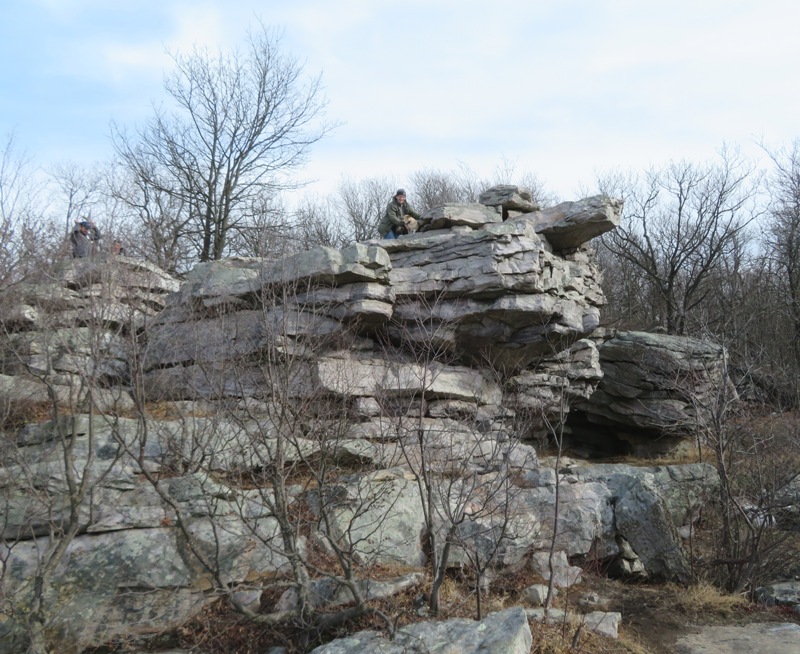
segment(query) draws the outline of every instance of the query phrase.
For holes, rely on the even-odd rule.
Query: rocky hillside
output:
[[[145,263],[119,256],[103,261],[72,260],[3,294],[0,401],[4,418],[0,455],[2,603],[0,607],[0,654],[31,651],[78,652],[113,640],[176,628],[211,604],[223,602],[258,624],[294,624],[316,634],[375,610],[377,598],[415,586],[431,614],[436,613],[437,592],[450,568],[472,575],[480,598],[501,570],[526,569],[560,587],[575,583],[589,560],[618,576],[686,580],[690,564],[683,544],[705,496],[718,482],[714,469],[702,464],[639,467],[539,457],[541,443],[572,444],[591,452],[626,449],[646,456],[677,447],[707,418],[699,407],[712,390],[726,384],[723,350],[690,339],[598,330],[604,300],[589,240],[618,224],[621,202],[600,196],[539,211],[524,189],[503,186],[484,194],[481,204],[443,206],[424,215],[420,232],[389,241],[360,242],[340,251],[320,247],[280,261],[233,259],[199,265],[180,283]],[[601,631],[620,617],[600,612],[593,620]],[[519,610],[494,619],[518,624]],[[532,589],[530,604],[545,598]]]

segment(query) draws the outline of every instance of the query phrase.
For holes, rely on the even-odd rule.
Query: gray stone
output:
[[[786,481],[780,488],[776,488],[773,503],[779,507],[766,513],[764,509],[755,507],[756,515],[761,514],[760,518],[765,525],[774,524],[785,530],[800,531],[800,476],[796,476]]]
[[[535,606],[544,606],[548,592],[548,586],[540,584],[534,584],[524,589],[521,596],[524,601]],[[558,594],[558,589],[554,586],[552,589],[551,597],[555,598]]]
[[[488,207],[483,203],[460,204],[452,203],[433,208],[425,212],[422,216],[422,232],[431,229],[440,229],[453,226],[465,226],[477,228],[490,223],[498,223],[502,221],[502,214],[495,209]]]
[[[47,383],[39,379],[25,375],[0,375],[0,408],[6,416],[10,406],[15,405],[34,407],[51,407],[54,402],[59,406],[70,411],[87,411],[92,404],[99,412],[116,413],[130,411],[134,404],[129,392],[124,389],[88,388],[80,383],[80,379],[64,380],[72,383],[63,384]]]
[[[485,475],[480,486],[476,488],[464,483],[442,484],[437,493],[445,496],[440,501],[449,508],[439,511],[450,518],[438,517],[436,528],[439,544],[444,543],[446,536],[462,511],[468,516],[455,525],[455,541],[451,549],[447,564],[449,568],[473,567],[477,564],[491,574],[491,570],[521,566],[539,536],[536,523],[529,518],[513,497],[509,499],[509,510],[507,515],[497,510],[492,510],[492,498],[502,486],[503,476]]]
[[[384,580],[374,579],[358,580],[356,584],[364,600],[383,599],[399,593],[422,583],[425,576],[421,573],[410,573],[397,578]],[[313,580],[310,584],[310,600],[313,607],[318,609],[328,607],[340,606],[354,601],[352,593],[346,585],[333,578],[326,578],[318,580]],[[284,593],[273,608],[276,612],[296,610],[298,602],[298,594],[296,588],[291,588]]]
[[[669,466],[643,467],[603,464],[573,468],[572,473],[579,479],[607,485],[614,505],[614,519],[618,536],[617,546],[630,545],[630,552],[621,551],[622,556],[632,562],[631,572],[638,572],[636,560],[641,560],[645,571],[652,576],[687,580],[690,572],[687,556],[677,529],[683,525],[691,524],[707,496],[716,490],[719,480],[715,469],[708,464],[689,464]]]
[[[796,606],[800,605],[800,581],[788,581],[784,582],[780,582],[757,588],[755,592],[756,601],[771,606],[779,605],[782,606]]]
[[[674,579],[686,579],[688,562],[677,529],[695,519],[705,498],[716,486],[718,479],[714,468],[706,464],[694,464],[645,468],[615,464],[568,467],[563,463],[559,473],[560,510],[556,549],[569,557],[590,555],[602,559],[619,560],[619,573],[644,574]],[[549,547],[552,538],[556,476],[552,469],[540,468],[523,472],[519,477],[520,491],[516,496],[537,532],[536,547],[543,550]],[[546,551],[535,555],[546,559]]]
[[[313,377],[320,391],[353,396],[370,396],[393,397],[423,392],[433,398],[461,400],[484,404],[498,404],[502,396],[499,386],[473,369],[462,366],[443,365],[436,362],[425,364],[390,362],[380,359],[367,359],[320,357],[313,365]]]
[[[479,203],[489,206],[500,206],[503,210],[503,217],[507,220],[509,212],[513,212],[528,213],[540,209],[539,205],[533,202],[530,190],[526,188],[510,185],[497,185],[488,189],[481,194],[479,198]]]
[[[598,633],[614,639],[618,639],[618,630],[622,620],[622,615],[618,612],[593,611],[583,615],[583,621],[587,628],[596,633]]]
[[[628,451],[640,456],[653,456],[670,453],[681,441],[701,429],[711,417],[709,409],[720,393],[727,392],[731,401],[736,400],[736,392],[727,375],[727,355],[723,347],[693,338],[641,332],[624,332],[598,333],[601,342],[598,347],[603,377],[591,397],[574,402],[570,420],[571,432],[578,438],[590,444],[602,441],[607,449],[617,442],[617,450]]]
[[[240,590],[238,591],[234,591],[231,595],[231,600],[234,605],[238,605],[254,613],[259,613],[261,606],[262,591],[258,590]]]
[[[553,570],[551,576],[550,565],[550,556],[549,552],[540,551],[532,554],[529,560],[529,565],[532,570],[546,581],[552,580],[554,585],[559,588],[568,588],[580,582],[582,575],[582,568],[570,565],[567,559],[566,553],[562,551],[554,552],[553,561]]]
[[[621,614],[616,612],[604,612],[596,611],[586,614],[582,614],[551,608],[545,614],[545,608],[537,608],[525,609],[526,616],[530,619],[549,624],[562,624],[566,622],[576,626],[583,625],[590,630],[608,637],[616,639],[618,635],[618,628],[622,619]]]
[[[382,414],[382,409],[380,405],[374,397],[358,397],[354,399],[354,411],[360,416],[369,418],[379,416]]]
[[[100,282],[123,288],[139,288],[165,294],[177,291],[180,282],[149,262],[128,257],[110,257],[105,259],[95,258],[88,260],[67,259],[60,262],[54,267],[54,276],[66,286],[84,288],[88,285]]]
[[[211,586],[208,573],[198,561],[185,557],[184,545],[175,530],[160,527],[155,529],[132,529],[78,537],[69,545],[64,559],[69,565],[59,569],[47,589],[45,600],[49,605],[70,606],[70,611],[53,614],[48,626],[50,634],[59,640],[62,651],[99,645],[118,636],[134,632],[158,631],[183,623],[215,599],[198,591]],[[262,544],[248,551],[240,543],[250,535],[232,521],[218,522],[216,533],[207,520],[194,519],[187,524],[196,540],[195,544],[209,556],[216,552],[221,558],[223,579],[242,578],[249,574],[265,574],[277,572],[285,562]],[[39,549],[43,544],[24,541],[16,544],[9,559],[4,588],[7,597],[13,597],[16,608],[23,609],[29,601],[30,588],[26,581],[34,575],[38,565]],[[13,630],[19,628],[8,620],[3,627]]]
[[[595,267],[590,259],[580,256],[569,259],[549,253],[529,222],[509,222],[489,226],[477,232],[430,237],[399,246],[385,245],[392,259],[391,281],[397,301],[389,331],[393,337],[410,341],[435,339],[435,345],[473,363],[477,352],[502,367],[525,367],[547,355],[552,355],[591,333],[598,323],[603,297]],[[421,293],[436,297],[436,303],[420,298]]]
[[[759,652],[774,654],[796,654],[800,649],[800,625],[792,623],[756,623],[740,626],[711,626],[701,627],[699,633],[681,636],[674,647],[677,654],[753,654]]]
[[[580,608],[585,610],[587,609],[595,611],[607,611],[610,604],[609,600],[600,596],[595,593],[591,592],[582,596],[578,599],[577,604]]]
[[[144,353],[144,366],[146,370],[186,362],[200,363],[213,362],[256,354],[275,338],[297,338],[326,336],[341,331],[341,325],[339,321],[309,312],[288,308],[277,307],[264,310],[254,310],[242,311],[207,320],[178,323],[167,323],[153,326],[148,333],[148,345]]]
[[[248,297],[254,294],[261,294],[261,301],[268,305],[274,304],[270,299],[271,288],[281,285],[290,285],[300,291],[309,286],[328,287],[345,284],[357,283],[386,282],[389,270],[389,259],[382,249],[375,246],[356,243],[341,251],[325,247],[319,247],[299,253],[278,261],[249,258],[235,258],[198,265],[189,275],[179,294],[170,301],[170,307],[178,306],[189,301],[199,301],[207,307],[229,304],[235,307],[240,301],[249,302]]]
[[[361,476],[347,485],[331,486],[322,500],[327,508],[327,518],[331,531],[330,536],[351,547],[355,558],[362,566],[379,564],[421,567],[426,559],[422,549],[422,534],[425,523],[417,483],[399,471],[383,471]],[[320,502],[319,498],[311,502],[312,508],[319,516]]]
[[[547,416],[552,424],[557,424],[561,419],[565,407],[571,406],[573,402],[588,399],[596,388],[602,377],[598,352],[593,342],[582,338],[568,349],[553,355],[539,357],[537,368],[530,370],[524,370],[510,378],[507,383],[507,403],[516,410],[523,409]]]
[[[336,640],[312,650],[312,654],[427,654],[431,653],[464,654],[529,654],[532,643],[532,637],[525,612],[520,608],[513,608],[488,615],[482,622],[459,618],[441,622],[427,622],[417,623],[398,629],[394,641],[388,641],[378,632],[361,632]]]
[[[589,240],[618,226],[622,207],[622,201],[601,195],[583,199],[576,202],[566,202],[522,217],[521,220],[529,219],[534,221],[537,233],[541,233],[556,250],[560,250],[578,247]]]

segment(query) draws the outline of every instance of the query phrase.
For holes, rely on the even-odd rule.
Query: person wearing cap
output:
[[[80,221],[76,221],[76,227],[72,232],[70,238],[72,245],[72,254],[73,258],[87,258],[92,256],[95,242],[100,240],[101,236],[99,229],[95,225],[88,217]]]
[[[387,239],[396,239],[399,235],[407,233],[406,224],[408,217],[419,220],[421,216],[406,201],[406,194],[403,188],[397,190],[395,194],[389,202],[378,228],[381,237]]]

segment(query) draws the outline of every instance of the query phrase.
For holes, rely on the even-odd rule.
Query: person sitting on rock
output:
[[[383,217],[378,227],[378,230],[382,238],[389,239],[396,239],[399,235],[415,232],[418,226],[417,222],[420,218],[420,214],[415,211],[406,201],[406,191],[402,188],[397,190],[395,194],[389,202]]]
[[[90,219],[87,217],[80,221],[76,221],[76,226],[69,237],[72,244],[72,254],[73,258],[88,258],[92,256],[95,242],[100,240],[101,236],[100,231]]]

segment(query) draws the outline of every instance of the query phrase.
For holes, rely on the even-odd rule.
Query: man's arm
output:
[[[387,205],[386,215],[393,226],[398,227],[403,226],[403,220],[402,215],[400,211],[400,206],[392,202]]]
[[[406,214],[411,216],[417,220],[421,220],[421,215],[412,208],[411,206],[407,204],[406,207]]]

